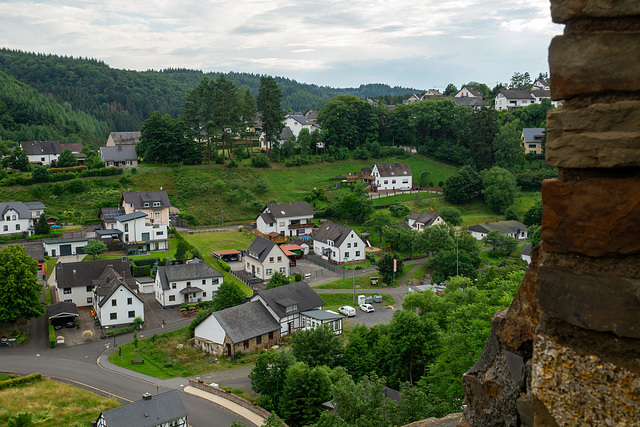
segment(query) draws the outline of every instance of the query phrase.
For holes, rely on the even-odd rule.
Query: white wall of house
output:
[[[284,121],[285,127],[288,126],[296,137],[297,138],[301,130],[306,128],[307,129],[308,129],[310,133],[313,129],[313,125],[311,123],[307,125],[304,125],[291,117],[286,117]]]
[[[140,317],[144,321],[144,303],[133,294],[129,289],[124,286],[120,285],[101,307],[94,298],[94,307],[103,327],[112,327],[117,325],[132,324],[135,318]]]
[[[264,281],[268,281],[275,272],[280,272],[288,277],[290,273],[289,266],[289,259],[278,246],[274,246],[262,264],[256,259],[248,255],[244,257],[245,267],[245,271]]]
[[[535,99],[533,97],[524,99],[514,99],[508,98],[499,92],[495,99],[495,109],[499,111],[507,110],[512,109],[522,108],[526,107],[535,103]]]
[[[62,284],[57,283],[56,279],[56,285],[58,289],[58,297],[60,301],[75,303],[79,307],[93,305],[94,299],[93,287],[90,282],[85,286],[66,287]]]
[[[344,263],[346,257],[346,262],[360,261],[364,260],[366,256],[365,245],[361,238],[352,230],[340,246],[335,246],[331,244],[318,241],[314,241],[314,252],[319,255],[324,255],[325,251],[329,252],[328,258],[338,263]]]
[[[40,154],[32,155],[28,155],[29,162],[33,164],[50,165],[54,160],[56,163],[59,157],[59,154],[44,154]]]
[[[149,218],[137,218],[124,222],[116,221],[116,229],[122,231],[123,235],[122,239],[125,244],[131,242],[148,242],[150,246],[150,250],[168,250],[168,236],[167,225],[162,223],[153,223],[147,222]]]
[[[222,277],[209,278],[203,279],[192,279],[180,281],[169,282],[169,290],[163,290],[159,275],[157,273],[155,283],[155,291],[156,299],[161,305],[165,306],[178,305],[185,302],[193,303],[203,301],[211,301],[213,297],[219,288],[223,281]],[[180,291],[189,287],[195,287],[200,288],[203,292],[197,292],[194,297],[193,294],[189,295],[189,301],[185,301],[185,294],[181,294]]]
[[[202,322],[197,326],[196,326],[194,335],[196,339],[204,339],[212,342],[219,346],[224,346],[225,339],[226,333],[224,329],[213,315],[210,315]]]
[[[455,97],[478,97],[471,92],[467,86],[463,86],[455,95]]]
[[[372,169],[371,175],[375,177],[375,182],[373,183],[377,186],[378,190],[389,190],[412,189],[412,175],[407,175],[389,176],[381,177],[376,165]]]
[[[300,216],[281,218],[276,218],[274,223],[266,223],[262,217],[263,216],[258,216],[256,223],[256,228],[262,233],[266,235],[267,234],[274,231],[285,236],[292,237],[299,235],[311,235],[313,230],[312,217],[308,216]],[[309,224],[309,228],[290,228],[290,226],[296,224]]]
[[[423,223],[418,223],[416,220],[412,219],[408,219],[406,223],[410,226],[412,230],[419,231],[423,231],[425,228]],[[430,226],[440,225],[444,225],[445,221],[439,216],[437,216],[437,217],[434,221]]]
[[[20,218],[18,213],[16,210],[9,208],[5,213],[3,217],[0,221],[0,235],[4,235],[17,234],[27,231],[29,235],[33,235],[33,231],[31,226],[33,222],[30,218]]]
[[[45,240],[44,245],[45,252],[52,257],[61,256],[61,246],[70,245],[71,247],[71,255],[75,255],[78,254],[77,250],[85,246],[90,242],[87,240],[82,241],[66,242],[60,242],[52,243]]]

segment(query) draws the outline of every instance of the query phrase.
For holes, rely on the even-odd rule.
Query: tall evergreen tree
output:
[[[282,101],[282,93],[277,83],[273,77],[261,75],[259,93],[257,103],[258,110],[260,113],[263,126],[263,130],[270,157],[272,144],[277,141],[284,127],[283,120],[283,114],[281,105]]]

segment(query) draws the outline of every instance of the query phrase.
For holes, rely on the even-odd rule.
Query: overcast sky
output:
[[[96,58],[115,68],[140,70],[182,67],[207,71],[232,71],[283,76],[302,82],[339,87],[351,87],[369,83],[379,83],[423,89],[434,88],[444,89],[449,82],[458,86],[472,80],[483,82],[491,87],[498,82],[508,82],[513,72],[530,72],[534,78],[541,72],[548,71],[547,55],[549,42],[553,36],[562,32],[562,27],[550,22],[549,0],[314,0],[265,1],[259,0],[84,0],[56,1],[0,0],[0,46],[27,51]]]

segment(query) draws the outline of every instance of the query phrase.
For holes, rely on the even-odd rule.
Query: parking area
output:
[[[64,337],[64,344],[57,344],[67,346],[81,344],[91,341],[99,340],[101,335],[100,327],[95,325],[95,321],[91,313],[91,307],[78,307],[79,318],[76,322],[77,326],[72,328],[64,327],[55,331],[56,337],[60,336]],[[85,333],[86,331],[90,331],[90,333]]]
[[[163,325],[170,325],[184,318],[180,315],[179,305],[166,308],[164,308],[156,301],[154,293],[145,293],[140,295],[143,299],[145,303],[145,321],[143,331],[153,329],[159,328]]]
[[[373,312],[362,312],[357,305],[353,307],[356,308],[356,315],[353,317],[345,317],[343,320],[343,325],[351,328],[358,324],[363,324],[368,327],[371,327],[381,323],[390,323],[393,316],[394,308],[390,306],[379,303],[373,303],[375,311]]]

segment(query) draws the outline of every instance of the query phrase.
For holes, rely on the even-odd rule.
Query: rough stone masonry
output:
[[[494,315],[491,335],[480,359],[463,377],[466,404],[465,417],[472,426],[596,426],[635,426],[640,424],[640,0],[551,0],[552,21],[565,25],[564,35],[554,38],[549,49],[551,95],[554,100],[564,100],[564,105],[549,113],[547,119],[546,160],[559,169],[559,178],[543,182],[542,245],[534,251],[531,265],[510,309]]]

